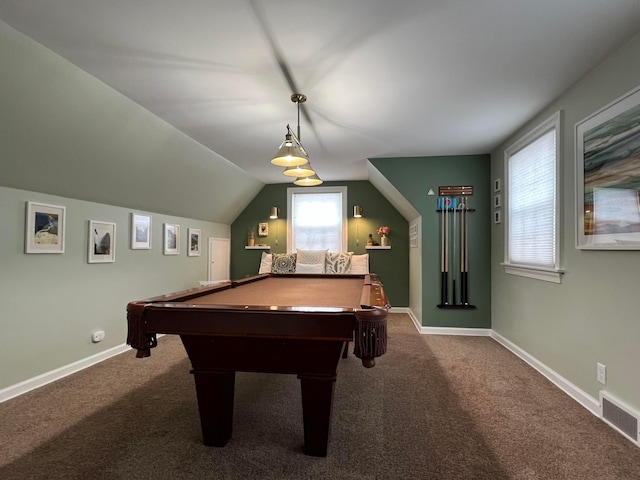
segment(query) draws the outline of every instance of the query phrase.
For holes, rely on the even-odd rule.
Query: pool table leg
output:
[[[308,455],[326,457],[327,453],[331,422],[333,398],[336,376],[325,376],[297,375],[301,381],[301,385],[303,412],[304,434],[305,452]]]
[[[222,447],[226,445],[231,436],[232,431],[235,375],[235,371],[214,371],[192,370],[195,381],[203,439],[204,445]]]

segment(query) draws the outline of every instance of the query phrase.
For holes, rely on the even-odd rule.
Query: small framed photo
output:
[[[34,202],[27,202],[26,207],[25,248],[25,253],[64,253],[65,245],[65,231],[66,209],[64,206],[51,205]]]
[[[494,196],[494,200],[493,204],[494,208],[499,208],[502,206],[501,199],[501,194],[497,194],[495,195]]]
[[[132,213],[131,218],[131,249],[151,249],[151,216],[137,213]]]
[[[495,224],[500,224],[501,222],[501,211],[494,211],[493,215],[494,223]]]
[[[180,251],[180,225],[176,224],[172,224],[164,223],[164,255],[178,255]]]
[[[116,233],[116,223],[89,220],[88,250],[88,263],[111,263],[115,261]]]
[[[188,242],[189,240],[188,249],[188,256],[201,256],[200,244],[201,234],[201,229],[188,228]]]
[[[259,223],[258,228],[258,236],[263,237],[269,236],[268,235],[268,223],[266,222],[262,223]]]
[[[500,192],[501,190],[501,180],[502,179],[498,178],[493,181],[493,191],[496,192]]]

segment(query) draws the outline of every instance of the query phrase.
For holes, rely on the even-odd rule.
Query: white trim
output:
[[[130,345],[122,344],[80,360],[45,373],[0,390],[0,403],[8,400],[55,381],[94,365],[114,356],[131,350]]]
[[[509,274],[521,276],[535,279],[555,283],[561,283],[561,276],[564,272],[562,270],[546,269],[538,267],[530,267],[507,264],[503,263],[505,274]]]
[[[599,401],[585,392],[537,359],[501,335],[492,330],[491,337],[535,369],[549,380],[560,389],[596,416],[600,418],[600,408]]]
[[[446,335],[469,336],[491,336],[491,330],[483,328],[471,328],[449,327],[426,327],[422,326],[420,329],[420,333],[424,334],[437,335]]]

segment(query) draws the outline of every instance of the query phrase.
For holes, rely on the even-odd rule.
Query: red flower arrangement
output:
[[[380,228],[379,226],[377,233],[380,235],[388,235],[390,232],[390,228],[387,226],[381,226]]]

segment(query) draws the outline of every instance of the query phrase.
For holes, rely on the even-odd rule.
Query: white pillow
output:
[[[272,254],[267,254],[266,252],[262,252],[261,261],[258,274],[269,273],[272,271]]]
[[[316,274],[320,274],[324,273],[324,264],[306,264],[296,263],[296,268],[295,272],[298,273]]]
[[[311,264],[323,264],[323,272],[319,272],[324,274],[324,266],[327,249],[321,250],[305,250],[297,249],[297,262],[308,265]]]
[[[368,264],[369,254],[363,254],[361,255],[352,255],[351,260],[351,268],[349,273],[354,274],[369,274],[369,266]]]

